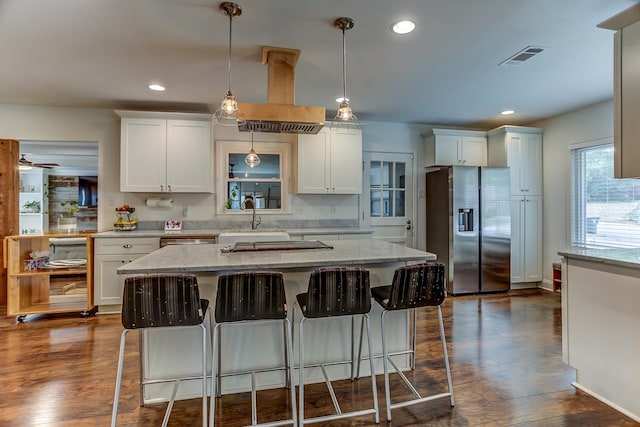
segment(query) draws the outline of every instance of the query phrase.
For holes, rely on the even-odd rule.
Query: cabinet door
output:
[[[143,256],[145,254],[131,254],[127,255],[99,255],[94,257],[94,305],[117,305],[122,304],[122,295],[125,276],[117,274],[116,269]]]
[[[520,155],[521,177],[523,187],[526,195],[542,195],[542,139],[540,134],[526,134],[521,136],[520,141]]]
[[[362,139],[360,130],[349,131],[331,132],[330,149],[330,192],[334,194],[361,194],[362,190]]]
[[[522,171],[523,166],[521,162],[522,157],[520,152],[521,148],[521,136],[516,134],[508,134],[506,143],[507,155],[507,164],[510,168],[511,174],[510,178],[511,180],[511,195],[521,195],[525,193],[525,190],[523,182]]]
[[[525,221],[523,229],[524,241],[524,252],[525,256],[523,262],[525,282],[536,282],[542,280],[542,196],[525,196],[524,201],[524,217]]]
[[[525,228],[524,207],[525,199],[521,196],[512,196],[511,199],[511,283],[518,283],[525,282],[524,271],[525,250],[524,247],[524,226]]]
[[[621,29],[616,35],[614,83],[615,90],[614,99],[614,120],[615,124],[614,139],[614,174],[616,178],[633,178],[640,177],[640,164],[637,160],[640,156],[640,145],[637,141],[637,137],[640,133],[640,122],[638,118],[640,111],[640,78],[638,71],[640,64],[640,22],[636,22]]]
[[[537,134],[508,134],[507,139],[507,163],[511,170],[511,194],[534,195],[542,195],[542,142],[541,135]]]
[[[465,136],[461,138],[460,147],[460,156],[461,164],[465,166],[487,166],[487,146],[486,138],[480,137]]]
[[[156,119],[145,119],[123,118],[121,122],[121,150],[120,173],[120,191],[127,192],[156,192],[165,191],[166,187],[166,120]]]
[[[298,135],[298,172],[297,177],[298,189],[298,193],[315,194],[325,194],[329,192],[329,166],[328,162],[329,128],[323,128],[317,135]]]
[[[435,164],[444,166],[451,165],[460,165],[461,157],[459,151],[461,143],[462,137],[451,135],[437,135],[435,138]]]
[[[166,183],[168,192],[198,192],[209,193],[213,192],[212,167],[211,129],[209,122],[184,120],[167,120],[167,176]]]

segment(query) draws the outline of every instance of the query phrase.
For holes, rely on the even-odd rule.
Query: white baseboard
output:
[[[593,392],[589,389],[580,385],[576,382],[572,382],[571,385],[580,390],[595,398],[614,409],[637,422],[640,422],[640,416],[632,413],[611,402],[605,398]]]

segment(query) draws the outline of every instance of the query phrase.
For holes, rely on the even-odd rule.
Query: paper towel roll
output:
[[[158,200],[158,207],[172,207],[172,206],[174,202],[172,199],[163,199],[165,198]]]
[[[148,198],[146,201],[146,206],[149,207],[153,208],[154,207],[158,207],[158,204],[160,200],[159,198]]]

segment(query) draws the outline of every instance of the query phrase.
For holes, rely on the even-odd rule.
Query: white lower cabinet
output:
[[[511,196],[511,222],[512,226],[511,247],[511,284],[543,281],[542,280],[542,196]]]
[[[122,301],[122,292],[125,276],[118,275],[116,271],[120,266],[133,261],[159,248],[159,238],[97,238],[94,245],[94,304],[99,306],[99,312],[112,311],[118,311]]]

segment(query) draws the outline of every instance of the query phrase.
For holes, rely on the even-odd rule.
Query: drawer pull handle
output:
[[[124,247],[122,248],[130,249],[128,248],[132,248],[132,245],[130,244],[126,244],[122,246]]]

